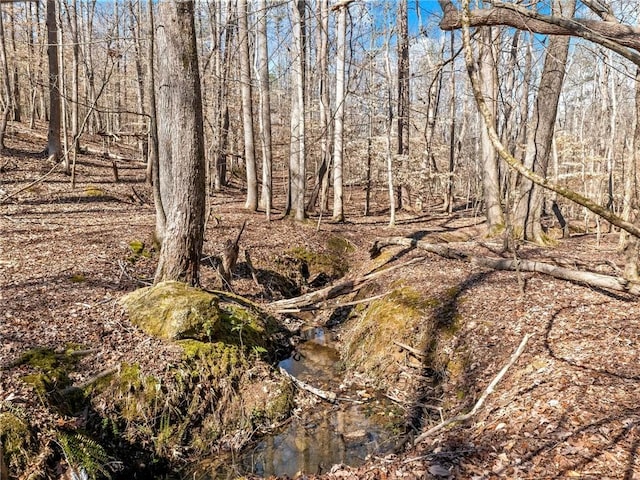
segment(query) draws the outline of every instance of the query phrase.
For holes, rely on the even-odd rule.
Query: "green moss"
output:
[[[397,346],[393,344],[393,340],[405,343],[419,350],[425,350],[431,339],[431,329],[424,323],[428,321],[428,314],[438,302],[431,298],[425,298],[412,287],[396,287],[387,296],[371,303],[362,316],[354,320],[344,336],[345,344],[343,352],[345,361],[348,365],[358,368],[376,377],[382,377],[397,365],[402,360],[404,353],[399,352]]]
[[[129,242],[129,248],[132,253],[128,258],[128,262],[134,263],[140,259],[141,257],[145,258],[149,258],[152,256],[152,252],[148,249],[146,247],[145,243],[140,240],[136,239]]]
[[[288,381],[282,381],[275,391],[275,394],[268,402],[265,409],[265,413],[267,418],[270,422],[274,422],[282,420],[288,416],[294,407],[294,391],[293,384]]]
[[[85,186],[84,192],[86,196],[91,197],[100,197],[105,195],[105,192],[101,189],[95,186],[91,185],[90,185],[86,187]]]
[[[140,289],[130,293],[121,298],[120,303],[127,312],[132,323],[138,326],[148,334],[171,340],[190,338],[202,340],[215,339],[218,331],[221,314],[218,297],[180,282],[163,282],[153,286]]]
[[[30,426],[21,413],[17,412],[2,412],[0,416],[0,452],[3,456],[3,460],[10,472],[16,473],[22,471],[33,454],[32,442],[32,432]]]
[[[33,386],[38,394],[44,397],[57,390],[63,389],[71,385],[69,374],[75,369],[80,357],[74,353],[75,349],[73,347],[69,348],[63,353],[59,353],[52,349],[39,347],[26,352],[21,356],[20,364],[29,366],[36,371],[25,376],[23,380]]]
[[[84,275],[82,274],[73,274],[70,279],[72,283],[81,283],[86,281],[86,279]]]

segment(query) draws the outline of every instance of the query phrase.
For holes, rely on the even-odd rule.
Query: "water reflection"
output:
[[[322,401],[310,411],[305,411],[302,418],[295,418],[281,431],[265,437],[257,444],[238,455],[222,469],[210,469],[199,478],[231,478],[237,474],[250,473],[261,476],[295,476],[302,473],[317,474],[327,472],[334,464],[361,465],[370,454],[383,455],[394,451],[402,444],[397,429],[403,418],[402,413],[386,398],[372,391],[363,395],[370,400],[361,404],[341,400],[336,406]],[[296,353],[278,364],[293,376],[318,388],[337,392],[342,379],[338,368],[340,359],[329,333],[322,328],[316,327],[303,332],[303,342],[299,344]],[[354,389],[340,394],[352,398],[360,398]]]

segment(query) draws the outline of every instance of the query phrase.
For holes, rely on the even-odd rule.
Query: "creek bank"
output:
[[[44,407],[62,420],[44,432],[30,424],[30,417],[10,402],[3,402],[0,407],[3,424],[0,434],[0,442],[5,445],[1,467],[11,479],[29,470],[51,478],[59,476],[59,472],[77,476],[123,478],[134,476],[177,478],[180,466],[215,450],[239,450],[258,429],[267,428],[287,417],[292,407],[293,390],[287,378],[279,374],[272,366],[289,348],[287,334],[275,320],[249,301],[224,292],[210,293],[171,282],[132,293],[122,301],[129,318],[144,330],[169,339],[163,349],[176,351],[175,357],[168,358],[162,372],[148,372],[143,364],[122,363],[87,382],[75,384],[73,380],[81,374],[80,357],[93,354],[80,345],[54,349],[37,348],[24,353],[14,367],[24,370],[24,381],[29,382],[38,394]],[[159,317],[171,330],[157,330]]]

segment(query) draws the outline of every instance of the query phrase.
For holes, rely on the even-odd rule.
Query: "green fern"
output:
[[[89,478],[93,479],[102,478],[111,478],[108,466],[111,459],[103,447],[93,439],[79,432],[71,432],[59,431],[57,438],[58,442],[69,465],[75,473],[74,478]]]

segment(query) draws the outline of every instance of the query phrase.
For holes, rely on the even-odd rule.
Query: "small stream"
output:
[[[294,476],[298,474],[317,474],[329,471],[334,464],[362,465],[370,455],[384,455],[396,451],[402,444],[402,436],[399,431],[404,419],[402,411],[379,392],[357,387],[346,388],[341,384],[340,359],[330,333],[321,327],[313,327],[302,332],[302,340],[293,356],[280,362],[279,366],[298,379],[314,387],[337,393],[340,399],[336,405],[323,401],[296,416],[281,430],[264,437],[257,443],[237,455],[226,474],[218,472],[202,478],[223,478],[232,474],[253,474],[261,476]]]

